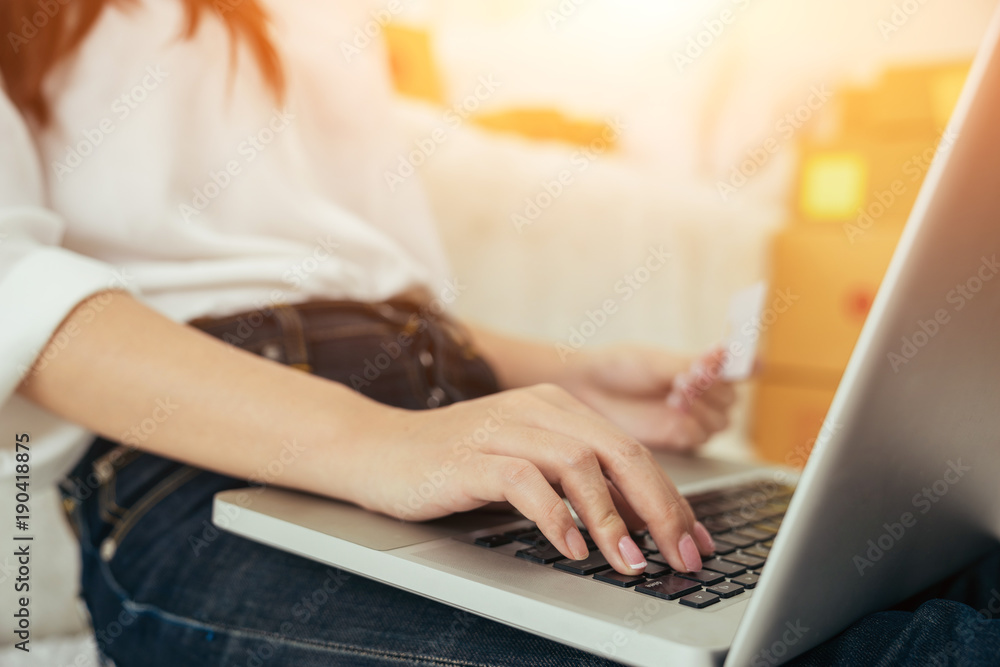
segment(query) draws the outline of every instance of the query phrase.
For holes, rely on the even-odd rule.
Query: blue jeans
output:
[[[63,484],[63,493],[80,541],[83,562],[82,589],[102,657],[119,667],[147,666],[306,667],[325,665],[380,667],[392,665],[545,666],[603,666],[615,663],[215,529],[210,521],[212,497],[219,491],[246,487],[249,494],[272,481],[265,469],[254,484],[200,470],[139,451],[131,444],[98,439]],[[414,409],[434,407],[498,391],[490,368],[468,346],[459,326],[417,304],[393,303],[378,308],[353,304],[322,304],[193,324],[242,348],[352,386],[377,400]],[[798,661],[802,665],[845,664],[942,665],[997,664],[1000,653],[1000,610],[1000,552],[900,610],[873,615]]]

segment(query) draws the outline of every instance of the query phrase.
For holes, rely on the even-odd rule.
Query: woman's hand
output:
[[[555,345],[501,335],[479,327],[471,327],[475,342],[497,373],[502,385],[510,389],[545,383],[556,384],[648,446],[676,452],[691,452],[729,424],[728,414],[737,398],[732,384],[721,380],[725,351],[717,350],[694,362],[656,348],[637,346],[619,346],[591,351],[583,349],[567,355],[559,352]]]
[[[587,546],[562,498],[567,497],[607,561],[620,573],[635,574],[646,568],[645,558],[628,533],[647,528],[670,566],[680,571],[699,571],[702,558],[715,550],[707,530],[696,522],[690,506],[654,460],[649,450],[561,388],[549,384],[507,392],[426,412],[386,409],[384,416],[369,423],[357,478],[366,482],[351,495],[363,507],[408,520],[427,520],[506,501],[536,524],[549,541],[567,558],[580,559],[587,557]]]
[[[590,352],[580,352],[567,360],[567,366],[556,382],[593,409],[606,417],[623,430],[650,447],[682,453],[691,452],[729,425],[729,412],[735,402],[736,394],[732,384],[720,380],[726,353],[717,350],[694,362],[658,349],[635,346],[621,346]]]

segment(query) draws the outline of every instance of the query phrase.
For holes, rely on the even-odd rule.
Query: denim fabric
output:
[[[67,507],[79,536],[83,562],[82,589],[103,658],[118,667],[272,667],[428,665],[505,666],[607,666],[609,661],[215,529],[210,522],[212,498],[218,491],[248,487],[247,482],[203,471],[99,438],[62,485]],[[415,304],[397,302],[379,305],[320,303],[191,324],[246,350],[346,384],[384,403],[412,409],[427,409],[496,392],[496,379],[486,363],[471,350],[460,326]],[[918,608],[874,615],[798,661],[802,665],[838,664],[933,665],[996,664],[1000,649],[1000,621],[986,620],[959,603],[933,600]],[[990,612],[1000,570],[1000,554],[930,594],[968,602]]]
[[[995,551],[965,571],[937,585],[890,611],[873,614],[861,620],[842,634],[810,652],[793,663],[800,667],[816,667],[829,665],[887,667],[893,665],[920,667],[950,667],[988,665],[1000,665],[1000,551]]]

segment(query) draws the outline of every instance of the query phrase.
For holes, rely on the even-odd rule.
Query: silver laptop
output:
[[[964,567],[992,547],[1000,535],[1000,187],[1000,14],[996,16],[951,125],[956,141],[931,169],[806,469],[799,479],[785,470],[743,467],[717,461],[661,457],[661,462],[722,546],[699,580],[682,580],[660,566],[639,581],[613,580],[599,562],[585,566],[551,557],[528,522],[513,515],[469,514],[427,524],[407,524],[329,500],[276,489],[224,492],[216,495],[213,521],[235,534],[361,575],[607,658],[632,665],[774,665],[792,659],[839,633],[864,615],[890,607]]]

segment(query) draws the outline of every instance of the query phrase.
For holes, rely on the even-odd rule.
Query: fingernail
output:
[[[683,410],[685,406],[685,400],[683,396],[679,391],[676,390],[670,394],[667,400],[667,406],[674,409]]]
[[[569,530],[566,535],[566,542],[569,549],[575,560],[583,560],[589,557],[589,551],[585,541],[578,528],[574,527]]]
[[[689,572],[699,572],[702,568],[702,561],[697,547],[693,538],[686,532],[679,542],[679,551],[685,566]]]
[[[631,537],[625,535],[619,543],[619,550],[626,564],[632,569],[642,571],[648,566],[645,558],[641,551]]]
[[[694,529],[694,536],[701,550],[710,554],[715,554],[715,546],[714,541],[709,532],[701,522],[696,522]]]

